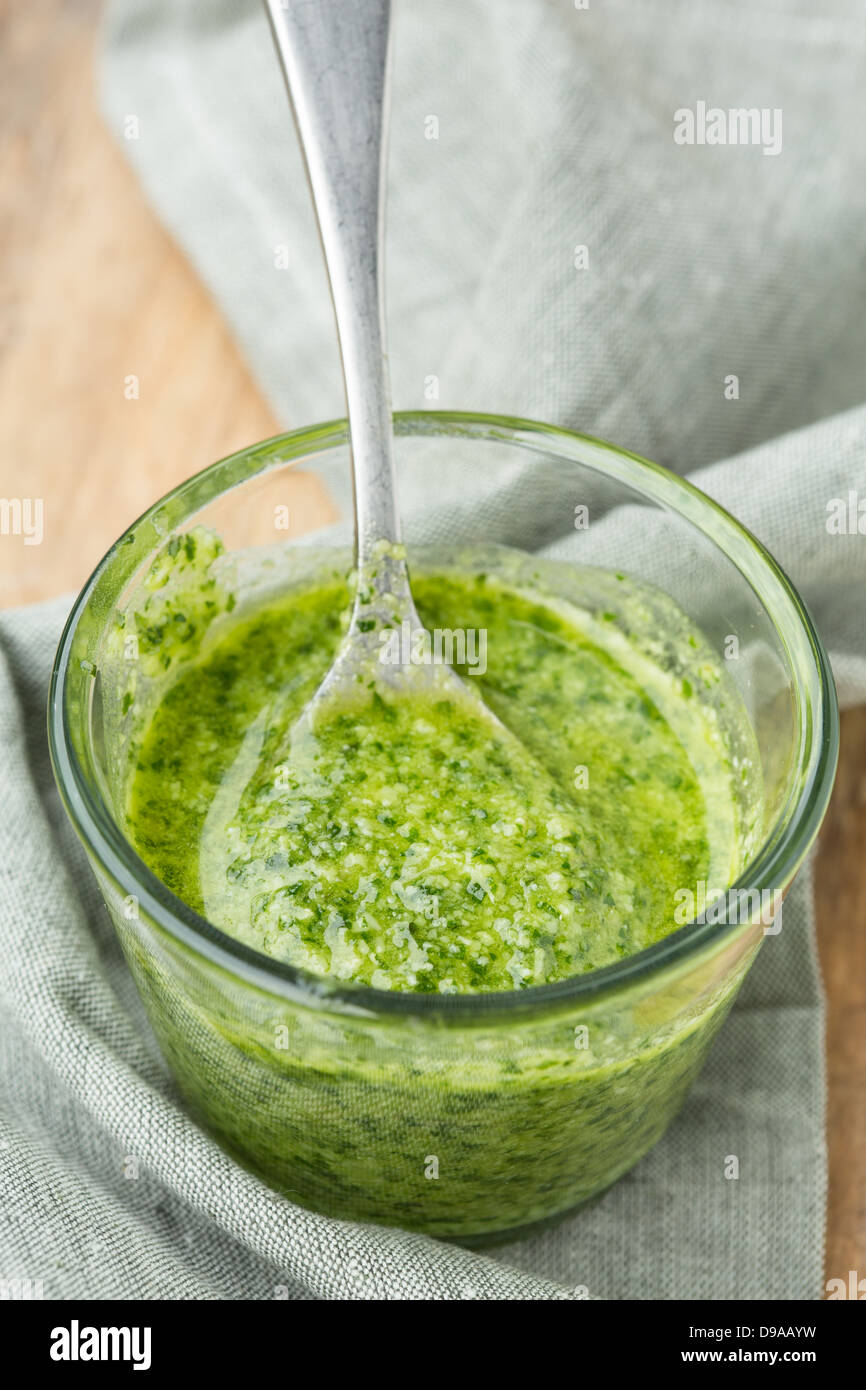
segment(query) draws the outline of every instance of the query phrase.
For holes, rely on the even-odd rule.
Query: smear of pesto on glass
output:
[[[525,760],[504,754],[488,724],[441,699],[391,701],[369,691],[320,731],[310,757],[291,757],[291,728],[333,658],[350,594],[335,580],[300,588],[252,612],[234,615],[216,642],[183,668],[155,710],[137,750],[128,803],[129,829],[142,857],[172,890],[228,933],[268,955],[320,974],[386,989],[445,993],[519,989],[565,979],[639,951],[675,929],[673,906],[676,890],[705,881],[728,884],[741,866],[743,839],[733,788],[736,771],[720,727],[687,680],[674,678],[639,654],[612,623],[487,575],[445,570],[413,573],[413,592],[427,628],[485,630],[487,665],[483,676],[464,675],[526,750]]]

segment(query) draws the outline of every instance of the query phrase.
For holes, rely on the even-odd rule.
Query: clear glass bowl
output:
[[[557,1219],[607,1188],[659,1139],[687,1093],[770,924],[756,909],[719,922],[692,920],[647,950],[590,974],[517,992],[475,995],[414,995],[328,982],[247,949],[184,905],[149,871],[122,832],[125,767],[116,692],[122,682],[115,622],[168,538],[202,524],[223,537],[243,601],[279,582],[284,565],[318,546],[351,543],[351,489],[345,424],[336,422],[286,434],[223,459],[180,486],[141,517],[107,554],[75,603],[56,656],[49,715],[52,758],[61,795],[92,864],[160,1044],[189,1107],[231,1153],[294,1201],[333,1216],[393,1224],[477,1244]],[[784,894],[816,834],[830,795],[837,753],[837,706],[828,661],[805,608],[787,578],[758,542],[714,502],[671,473],[602,442],[531,421],[437,412],[396,415],[398,472],[408,552],[444,553],[458,543],[514,547],[577,565],[617,570],[674,599],[720,655],[754,729],[764,779],[761,844],[734,886],[739,894]],[[645,631],[629,635],[664,660],[664,637],[649,608]]]

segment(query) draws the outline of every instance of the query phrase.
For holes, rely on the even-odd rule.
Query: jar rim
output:
[[[183,482],[145,511],[106,553],[76,599],[61,636],[53,667],[48,708],[49,748],[61,799],[83,844],[104,871],[160,927],[185,947],[254,987],[308,1006],[368,1016],[411,1016],[451,1023],[490,1022],[498,1015],[512,1019],[595,1001],[612,993],[644,983],[723,944],[743,928],[740,922],[691,921],[647,948],[610,965],[554,983],[530,986],[522,990],[465,994],[422,994],[383,990],[351,982],[334,982],[267,956],[231,937],[179,899],[144,863],[87,776],[71,737],[68,696],[71,649],[83,614],[145,522],[164,535],[213,500],[258,474],[348,444],[347,423],[337,420],[280,434],[224,457]],[[816,836],[830,799],[838,754],[838,703],[828,657],[807,609],[787,575],[760,542],[723,507],[684,478],[637,455],[589,435],[522,418],[466,412],[412,411],[394,413],[394,428],[399,437],[469,438],[518,446],[596,468],[696,527],[744,576],[775,627],[794,673],[799,735],[796,790],[727,893],[774,893],[786,889]],[[798,669],[790,650],[793,638],[806,658],[805,669]]]

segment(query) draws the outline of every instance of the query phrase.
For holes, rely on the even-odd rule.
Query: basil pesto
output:
[[[412,575],[418,610],[427,628],[486,633],[485,674],[461,672],[515,738],[499,740],[490,722],[443,698],[390,698],[368,689],[317,732],[314,745],[300,756],[292,750],[291,729],[333,658],[351,595],[339,579],[310,584],[233,619],[220,638],[182,670],[160,701],[139,747],[127,805],[130,831],[143,858],[175,893],[243,943],[316,974],[391,990],[447,993],[514,990],[565,979],[640,951],[674,929],[674,893],[702,881],[729,883],[740,866],[742,847],[730,752],[710,707],[694,697],[695,681],[662,672],[625,639],[610,614],[591,615],[549,596],[513,587],[493,575],[444,569]]]
[[[755,948],[753,936],[727,951],[723,970],[705,960],[600,998],[537,1001],[532,988],[601,968],[656,942],[673,930],[676,890],[733,880],[762,832],[758,763],[746,715],[705,639],[665,595],[608,571],[574,568],[496,547],[413,557],[413,593],[430,634],[474,631],[459,672],[509,731],[502,742],[488,721],[431,696],[391,701],[378,681],[316,733],[317,743],[293,746],[292,727],[330,664],[346,625],[352,586],[337,555],[228,555],[213,534],[197,528],[162,550],[108,636],[102,689],[119,817],[148,866],[181,898],[248,947],[310,972],[308,989],[285,996],[207,961],[104,886],[129,962],[176,1080],[193,1110],[230,1151],[293,1201],[347,1219],[385,1222],[477,1244],[555,1218],[604,1190],[657,1140],[684,1099]],[[392,1010],[351,1000],[357,983],[379,987]]]

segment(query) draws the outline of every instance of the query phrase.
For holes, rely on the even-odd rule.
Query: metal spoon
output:
[[[501,735],[505,729],[483,702],[447,665],[382,662],[382,629],[407,631],[410,637],[422,629],[411,591],[398,517],[382,279],[386,128],[388,100],[390,0],[265,0],[307,167],[329,277],[338,330],[347,402],[353,472],[357,563],[357,587],[348,631],[329,671],[297,723],[312,729],[343,705],[362,686],[388,686],[390,693],[434,690],[444,698],[469,701],[476,719],[482,713]]]

